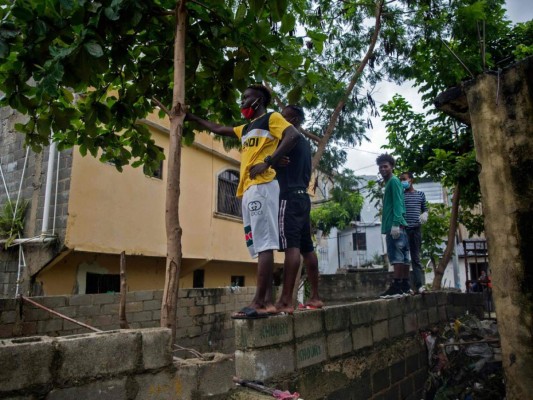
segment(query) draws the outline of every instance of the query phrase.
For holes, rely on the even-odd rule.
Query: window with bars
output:
[[[236,196],[237,189],[239,181],[239,172],[232,170],[225,170],[219,175],[218,180],[217,212],[238,217],[242,217],[241,201]]]
[[[357,232],[353,233],[353,250],[356,251],[366,251],[367,249],[366,234],[366,232]]]

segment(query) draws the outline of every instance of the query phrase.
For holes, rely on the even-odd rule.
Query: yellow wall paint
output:
[[[120,255],[97,254],[82,252],[72,252],[55,265],[48,267],[36,276],[37,283],[41,284],[45,295],[56,295],[85,294],[85,278],[87,272],[106,274],[120,274]],[[252,262],[248,263],[216,262],[212,261],[207,263],[202,260],[194,260],[188,259],[183,262],[179,285],[180,288],[193,288],[193,270],[200,269],[205,270],[204,287],[209,288],[230,286],[230,279],[232,275],[245,276],[245,286],[256,286],[256,264]],[[153,290],[163,289],[165,276],[165,258],[158,257],[126,256],[126,270],[128,291]]]

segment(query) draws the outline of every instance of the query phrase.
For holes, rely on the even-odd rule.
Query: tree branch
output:
[[[151,100],[155,103],[169,116],[170,116],[170,111],[157,99],[153,97],[152,98]]]

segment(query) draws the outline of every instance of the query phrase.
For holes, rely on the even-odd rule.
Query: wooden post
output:
[[[126,317],[126,306],[127,286],[126,271],[126,267],[125,252],[123,251],[120,256],[120,300],[119,313],[120,329],[128,329],[129,327]]]

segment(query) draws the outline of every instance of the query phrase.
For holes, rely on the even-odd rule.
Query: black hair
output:
[[[386,153],[379,155],[376,159],[376,164],[378,165],[382,163],[387,162],[393,167],[395,166],[395,160],[390,154]]]
[[[414,176],[412,172],[410,171],[405,171],[404,173],[403,171],[401,175],[408,175],[411,180],[414,179]]]
[[[269,89],[265,86],[261,84],[252,84],[247,87],[247,89],[251,89],[256,91],[259,92],[263,100],[263,105],[265,108],[270,104],[271,100],[271,94]]]
[[[285,109],[289,109],[293,111],[297,116],[298,120],[299,120],[298,123],[301,124],[305,121],[305,114],[303,109],[302,108],[302,107],[295,105],[289,105],[285,107]]]

